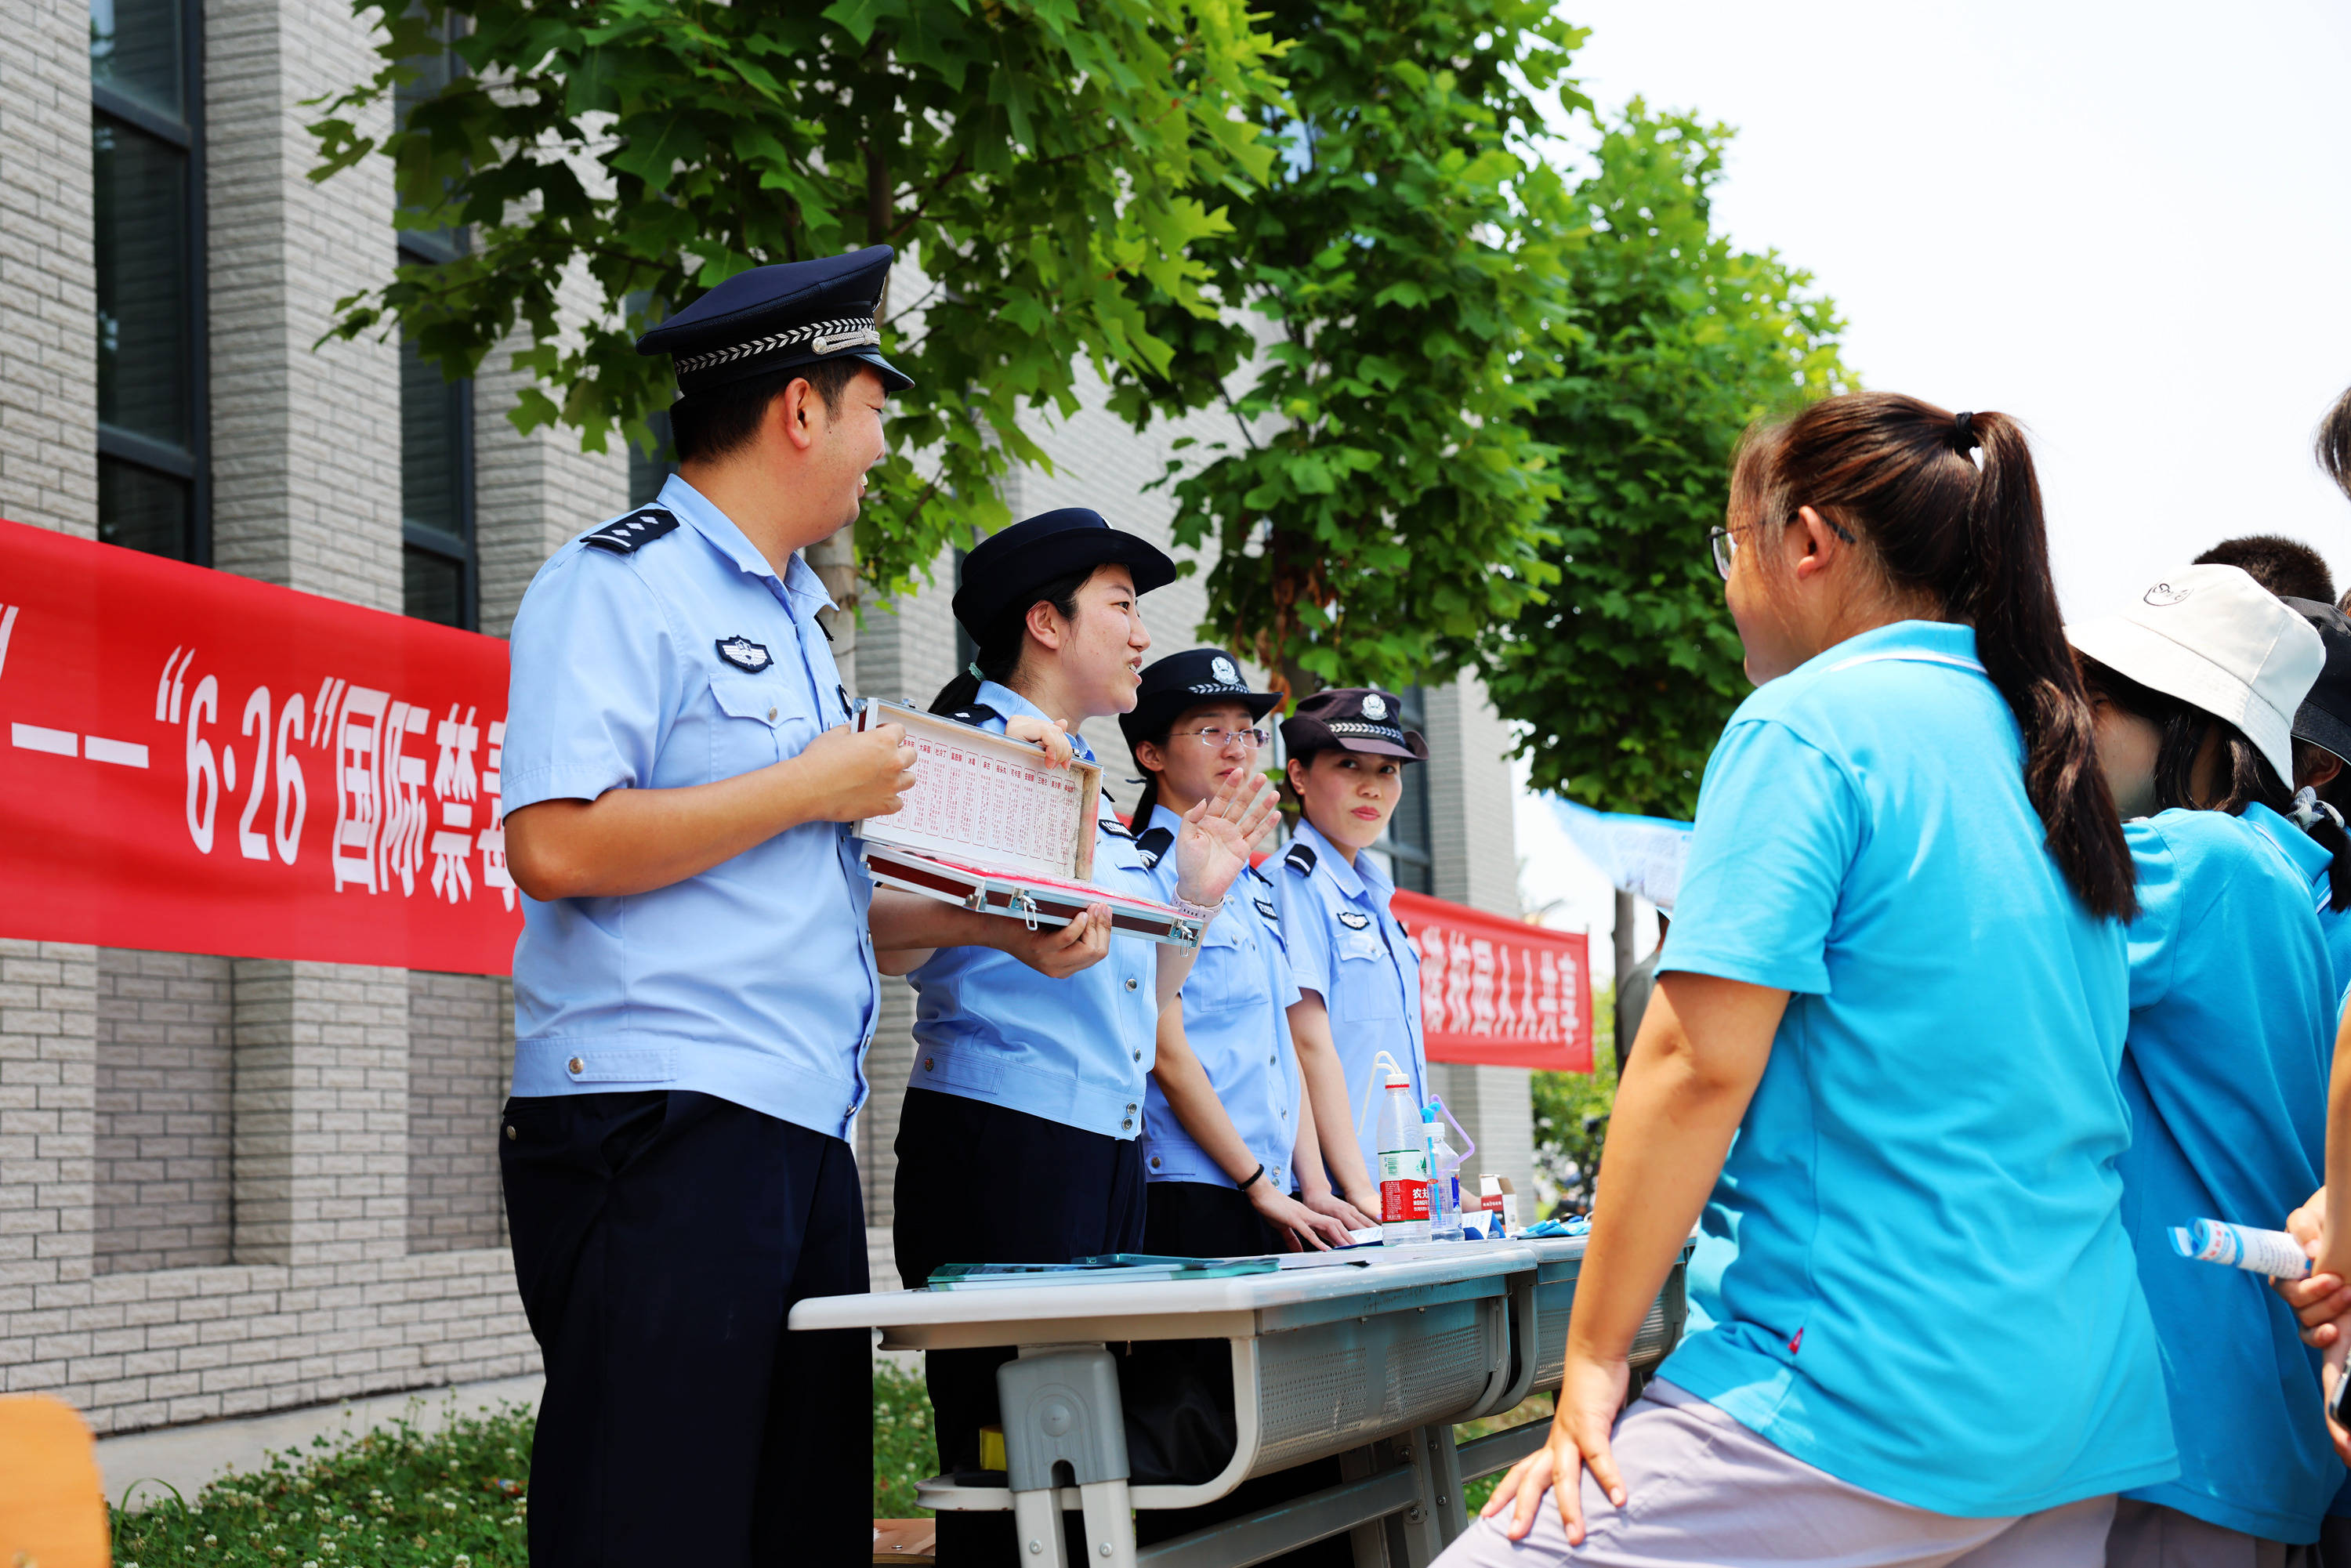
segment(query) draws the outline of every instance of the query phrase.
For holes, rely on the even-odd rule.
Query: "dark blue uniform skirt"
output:
[[[846,1143],[706,1094],[658,1091],[509,1099],[498,1143],[517,1283],[548,1375],[532,1453],[528,1533],[534,1568],[694,1563],[698,1568],[870,1560],[872,1458],[870,1336],[863,1331],[789,1334],[788,1310],[804,1297],[863,1292],[869,1283],[858,1173]]]

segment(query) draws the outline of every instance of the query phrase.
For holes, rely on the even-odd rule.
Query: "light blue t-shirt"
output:
[[[2021,733],[1962,624],[1904,621],[1848,640],[1753,693],[1734,715],[1708,764],[1659,978],[1684,971],[1793,992],[1704,1217],[1690,1274],[1692,1331],[1660,1373],[1782,1448],[1849,1483],[1913,1506],[1962,1517],[2018,1515],[2170,1478],[2179,1470],[2150,1318],[2119,1212],[2129,1121],[2116,1081],[2128,1009],[2123,927],[2088,914],[2058,871],[2022,783]]]
[[[2137,870],[2140,913],[2129,928],[2131,1017],[2120,1082],[2133,1117],[2133,1141],[2123,1160],[2123,1214],[2157,1328],[2181,1458],[2179,1478],[2128,1494],[2263,1539],[2310,1543],[2345,1472],[2323,1426],[2317,1352],[2300,1343],[2293,1313],[2257,1275],[2179,1258],[2168,1232],[2201,1216],[2273,1229],[2322,1182],[2335,986],[2312,892],[2324,887],[2329,852],[2273,810],[2253,803],[2241,816],[2174,809],[2125,826]]]
[[[1277,1191],[1289,1191],[1295,1184],[1292,1163],[1302,1091],[1286,1011],[1299,998],[1283,945],[1272,886],[1262,872],[1247,869],[1228,891],[1223,909],[1204,932],[1196,961],[1181,989],[1186,1038],[1231,1122]],[[1147,1091],[1143,1152],[1147,1180],[1195,1182],[1231,1187],[1236,1183],[1186,1132],[1155,1078]],[[1152,868],[1161,901],[1169,900],[1176,887],[1176,858],[1163,852]],[[1182,826],[1176,812],[1156,806],[1142,840],[1163,829],[1172,837]]]
[[[1147,1077],[1156,1054],[1156,945],[1139,936],[1113,936],[1108,957],[1067,978],[1053,980],[995,948],[943,947],[908,977],[918,992],[911,1086],[997,1103],[1071,1127],[1123,1140],[1139,1137]],[[1099,804],[1093,884],[1128,895],[1157,900],[1158,885],[1105,792]],[[1047,716],[1009,687],[982,683],[976,702],[996,712],[980,727],[1002,735],[1010,717]],[[1071,737],[1078,756],[1095,760],[1083,739]]]
[[[528,898],[514,967],[517,1044],[512,1092],[528,1096],[664,1088],[702,1092],[840,1138],[867,1091],[861,1066],[874,1027],[878,992],[867,921],[872,884],[842,823],[811,822],[789,829],[697,875],[648,894],[540,902]],[[814,572],[795,554],[782,579],[723,512],[674,476],[653,504],[678,520],[669,529],[642,510],[565,545],[538,571],[512,626],[510,706],[501,774],[506,811],[557,798],[592,800],[610,789],[705,785],[797,756],[824,729],[847,722],[846,700],[817,612],[831,605]],[[634,548],[617,552],[583,542],[608,530]]]
[[[1409,1075],[1416,1105],[1428,1100],[1417,950],[1389,908],[1395,886],[1372,855],[1360,853],[1352,864],[1309,822],[1301,820],[1277,868],[1269,865],[1295,985],[1301,992],[1314,991],[1322,999],[1354,1113],[1357,1147],[1367,1166],[1364,1179],[1372,1186],[1378,1117],[1384,1097],[1369,1087],[1377,1054],[1385,1051]]]

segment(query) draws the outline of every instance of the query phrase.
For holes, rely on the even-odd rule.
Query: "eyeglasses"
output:
[[[1261,727],[1230,731],[1218,727],[1208,727],[1195,731],[1174,732],[1170,738],[1179,735],[1195,737],[1209,750],[1221,750],[1233,741],[1239,741],[1253,749],[1261,749],[1270,743],[1270,732]]]
[[[1708,538],[1714,561],[1722,579],[1728,582],[1730,576],[1737,549],[1736,535],[1752,524],[1736,529],[1721,525],[1708,529]],[[1846,544],[1856,544],[1855,537],[1841,525],[1829,521],[1828,526],[1834,534]]]

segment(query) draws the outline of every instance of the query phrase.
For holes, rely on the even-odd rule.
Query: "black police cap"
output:
[[[1408,761],[1426,761],[1429,752],[1421,734],[1401,727],[1401,701],[1395,694],[1375,688],[1332,688],[1301,700],[1293,716],[1282,723],[1282,734],[1289,755],[1301,756],[1332,747],[1396,758]]]
[[[862,361],[875,369],[891,392],[912,386],[912,380],[882,357],[876,311],[893,256],[892,246],[875,246],[847,255],[752,268],[728,278],[638,339],[638,353],[673,355],[679,392],[687,395],[769,372],[848,358]]]
[[[1233,656],[1219,649],[1203,648],[1168,655],[1142,671],[1134,709],[1119,716],[1119,725],[1130,748],[1146,740],[1156,742],[1186,710],[1207,704],[1237,703],[1245,707],[1255,721],[1280,706],[1283,698],[1280,693],[1254,691],[1247,685]]]
[[[1024,613],[1037,601],[1037,590],[1058,577],[1101,565],[1120,564],[1129,568],[1138,595],[1172,582],[1177,574],[1173,560],[1143,538],[1111,528],[1098,513],[1087,508],[1070,507],[1027,518],[981,540],[966,557],[953,604],[955,618],[976,641],[984,644],[1006,615]]]
[[[2290,597],[2283,601],[2305,618],[2320,634],[2325,653],[2323,669],[2294,715],[2292,725],[2292,737],[2314,744],[2343,761],[2351,762],[2351,621],[2332,604]]]

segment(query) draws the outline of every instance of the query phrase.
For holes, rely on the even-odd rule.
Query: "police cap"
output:
[[[876,310],[894,253],[889,246],[874,246],[847,255],[751,268],[728,278],[638,339],[639,354],[672,354],[679,392],[688,395],[770,372],[844,359],[861,360],[876,370],[890,392],[905,389],[913,381],[882,357]]]
[[[1429,753],[1422,735],[1401,726],[1401,701],[1395,694],[1374,688],[1332,688],[1301,700],[1293,716],[1282,722],[1282,734],[1289,755],[1302,756],[1332,747],[1425,762]]]
[[[1253,691],[1244,681],[1235,659],[1221,649],[1203,648],[1168,655],[1146,667],[1141,675],[1135,708],[1119,716],[1119,725],[1130,748],[1145,740],[1157,741],[1186,710],[1212,703],[1236,703],[1245,707],[1253,720],[1261,719],[1284,701],[1280,693]]]
[[[984,644],[1006,615],[1023,613],[1036,601],[1038,589],[1060,577],[1102,564],[1128,566],[1138,595],[1172,582],[1177,574],[1173,560],[1143,538],[1111,528],[1096,511],[1071,507],[1029,517],[982,540],[966,557],[952,608],[956,618],[975,641]]]

